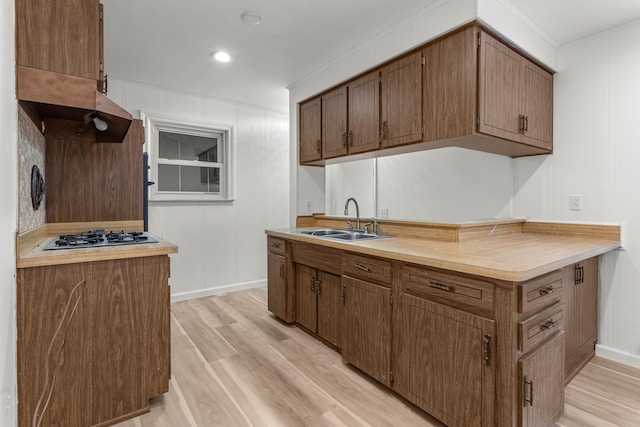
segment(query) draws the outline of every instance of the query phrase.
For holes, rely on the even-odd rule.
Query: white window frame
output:
[[[140,115],[145,127],[145,142],[144,146],[149,155],[149,180],[156,184],[149,186],[149,202],[163,201],[216,202],[230,202],[235,200],[235,183],[234,132],[233,125],[226,123],[194,121],[158,113],[145,113],[141,111]],[[159,135],[160,131],[165,132],[205,137],[218,137],[220,133],[225,135],[222,148],[222,162],[204,164],[198,161],[185,161],[175,160],[170,163],[189,166],[220,167],[220,193],[179,192],[159,191],[158,181],[159,147]]]

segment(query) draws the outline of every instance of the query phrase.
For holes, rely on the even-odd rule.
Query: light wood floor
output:
[[[154,402],[149,413],[117,425],[121,427],[138,426],[229,426],[442,426],[437,421],[343,361],[339,354],[298,329],[276,320],[266,309],[266,292],[260,288],[223,295],[172,303],[172,376],[169,392]],[[594,358],[566,388],[565,414],[559,422],[559,426],[574,427],[640,426],[640,371],[602,359]]]

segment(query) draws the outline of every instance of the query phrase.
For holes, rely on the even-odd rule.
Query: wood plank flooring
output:
[[[201,298],[172,304],[172,376],[169,392],[153,402],[149,413],[119,424],[120,427],[234,426],[443,426],[439,422],[343,361],[339,354],[295,327],[279,321],[268,312],[266,306],[266,292],[262,289],[253,289],[220,296]],[[567,427],[640,426],[640,370],[595,357],[567,387],[565,413],[557,425]]]

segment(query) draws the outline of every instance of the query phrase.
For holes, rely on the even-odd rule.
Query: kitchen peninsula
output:
[[[564,386],[593,355],[597,336],[598,256],[620,247],[620,226],[592,225],[527,221],[523,219],[495,220],[455,224],[379,220],[378,233],[395,237],[348,242],[300,233],[304,229],[345,229],[345,218],[319,216],[298,218],[298,229],[268,230],[269,310],[285,321],[292,322],[341,352],[344,359],[450,426],[548,426],[562,414],[564,406]]]

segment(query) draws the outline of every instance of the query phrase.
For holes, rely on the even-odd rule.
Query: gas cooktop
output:
[[[71,235],[63,235],[53,239],[43,250],[89,248],[138,244],[151,243],[156,243],[159,241],[144,232],[123,232],[125,231],[115,232],[113,231],[107,232],[104,229],[100,230],[93,230]]]

